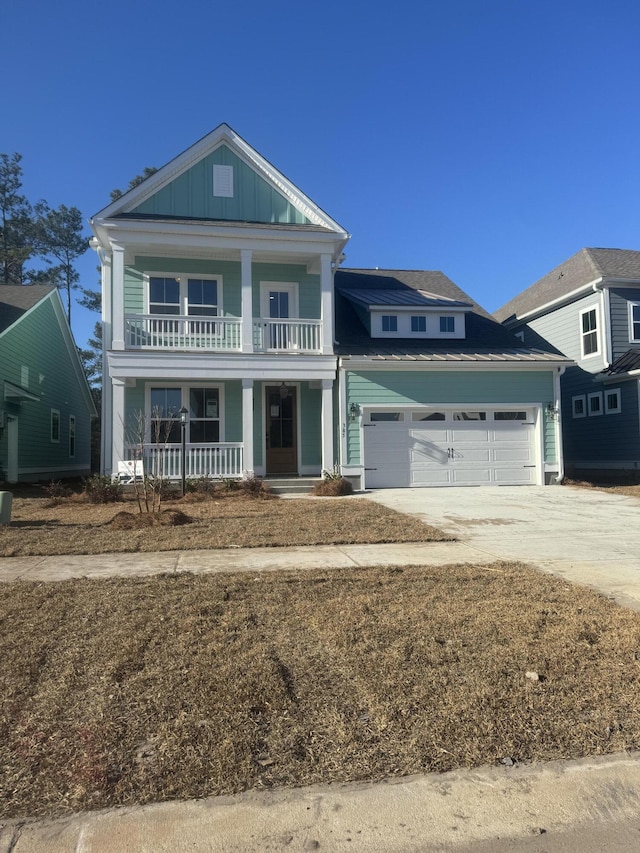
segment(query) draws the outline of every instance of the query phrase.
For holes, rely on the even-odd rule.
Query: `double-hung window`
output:
[[[383,332],[397,332],[398,326],[397,319],[397,315],[382,315],[381,320],[381,326]]]
[[[629,317],[630,341],[635,342],[640,342],[640,303],[629,303]]]
[[[172,276],[161,276],[151,275],[149,279],[149,313],[161,315],[177,315],[197,317],[219,317],[221,305],[221,282],[219,277],[203,277],[182,275]]]
[[[220,387],[151,387],[149,397],[151,434],[150,439],[153,444],[176,444],[181,442],[181,418],[180,411],[184,406],[188,412],[185,438],[187,442],[196,444],[219,443],[221,433],[220,418]]]
[[[599,350],[599,342],[597,320],[597,308],[592,308],[581,312],[580,317],[581,347],[582,357],[586,357],[598,354]]]

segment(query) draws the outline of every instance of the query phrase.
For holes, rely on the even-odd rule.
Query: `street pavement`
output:
[[[58,821],[0,821],[0,853],[163,853],[167,851],[386,851],[404,853],[439,851],[597,853],[640,850],[640,756],[636,753],[536,765],[482,768],[389,781],[264,792],[75,815]],[[274,549],[270,548],[136,554],[0,559],[0,580],[58,581],[71,577],[141,576],[156,573],[258,571],[312,567],[347,569],[359,565],[443,564],[518,559],[578,583],[584,583],[627,606],[640,610],[640,500],[615,494],[565,487],[507,487],[499,488],[377,490],[366,496],[401,512],[413,514],[457,537],[457,542]]]

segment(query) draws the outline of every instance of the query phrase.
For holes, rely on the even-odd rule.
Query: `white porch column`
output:
[[[322,447],[322,470],[332,471],[335,462],[334,455],[334,443],[333,439],[334,435],[333,418],[333,380],[322,379],[321,419]]]
[[[243,470],[249,472],[254,472],[254,428],[253,424],[254,408],[254,382],[250,379],[242,379],[242,413],[243,435]]]
[[[241,306],[242,322],[241,326],[242,330],[242,352],[253,352],[253,312],[252,289],[252,250],[241,250]]]
[[[321,309],[322,331],[322,354],[333,354],[333,341],[334,337],[333,332],[334,321],[333,316],[333,304],[334,300],[333,289],[333,273],[330,254],[322,254],[320,259],[321,261]]]
[[[118,462],[125,461],[124,439],[125,425],[125,381],[120,379],[112,379],[112,409],[110,421],[111,433],[111,455],[110,474],[116,474]]]
[[[112,251],[112,289],[111,312],[111,350],[125,350],[124,333],[124,248],[113,244]]]

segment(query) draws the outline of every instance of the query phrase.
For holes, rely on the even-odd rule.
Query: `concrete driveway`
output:
[[[369,498],[396,510],[414,515],[452,534],[479,558],[523,561],[571,580],[591,586],[625,604],[640,609],[640,499],[590,489],[548,486],[544,487],[487,487],[373,490],[367,494]]]

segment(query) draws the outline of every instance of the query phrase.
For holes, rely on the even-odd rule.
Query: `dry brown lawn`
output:
[[[566,480],[564,485],[576,487],[594,489],[599,489],[614,493],[640,498],[640,485],[629,483],[624,484],[619,482],[608,483],[571,480]]]
[[[91,504],[80,494],[56,501],[41,497],[14,497],[11,525],[0,527],[0,557],[39,555],[85,554],[226,548],[231,547],[288,546],[419,541],[442,541],[450,538],[440,531],[417,520],[362,498],[338,498],[287,500],[275,499],[267,500],[223,493],[214,499],[197,500],[188,494],[183,500],[165,501],[160,520],[175,522],[178,511],[189,518],[187,524],[159,523],[151,527],[128,529],[122,522],[122,513],[130,513],[129,520],[134,523],[139,515],[135,500],[109,504]]]
[[[204,576],[162,576],[144,579],[75,580],[52,584],[20,582],[0,585],[0,811],[3,817],[57,815],[70,811],[230,793],[248,789],[384,777],[493,763],[578,757],[640,747],[640,616],[590,591],[513,563],[487,566],[376,568]]]

